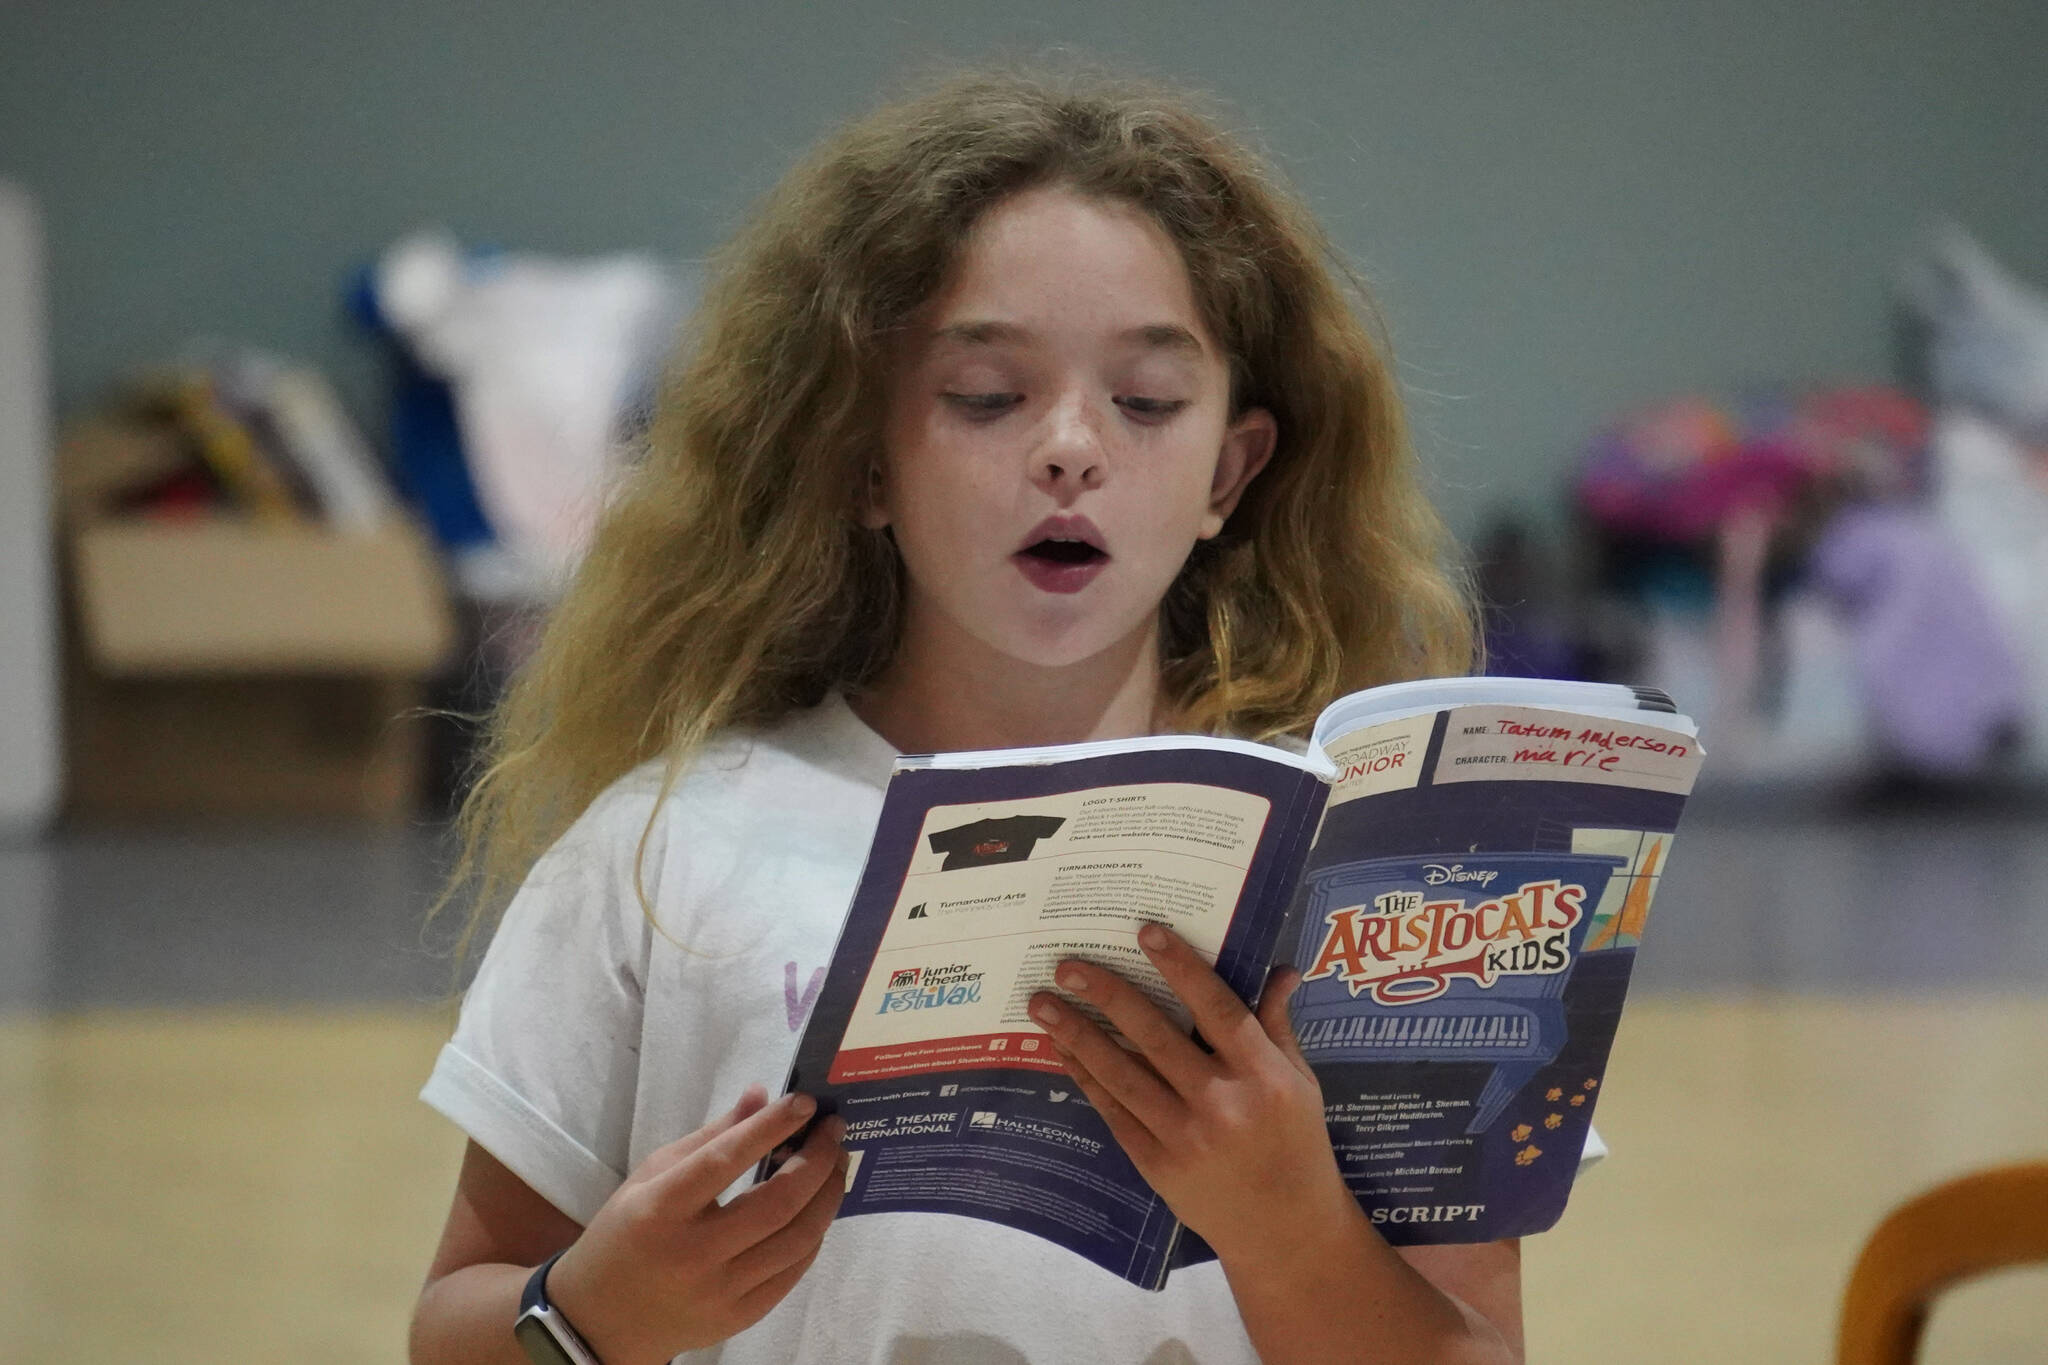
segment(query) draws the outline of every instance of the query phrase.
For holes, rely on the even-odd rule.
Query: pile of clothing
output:
[[[571,260],[466,246],[444,231],[408,235],[387,248],[356,283],[352,300],[359,319],[389,343],[395,364],[391,442],[396,474],[450,556],[458,585],[468,598],[483,603],[544,604],[553,597],[587,545],[608,487],[630,456],[663,367],[695,291],[688,271],[639,252]]]
[[[1751,396],[1732,402],[1688,396],[1627,416],[1592,442],[1575,483],[1578,507],[1600,536],[1630,565],[1695,564],[1707,585],[1689,624],[1651,572],[1641,574],[1652,609],[1650,678],[1692,698],[1739,757],[1799,764],[1826,750],[1859,749],[1886,768],[1939,777],[1966,776],[2005,763],[2048,772],[2048,297],[2007,273],[1960,229],[1949,228],[1906,275],[1901,300],[1922,346],[1925,401],[1893,388],[1865,387]]]

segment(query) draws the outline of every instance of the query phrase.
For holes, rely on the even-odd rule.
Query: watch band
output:
[[[603,1365],[583,1341],[565,1317],[548,1302],[545,1288],[547,1275],[563,1252],[558,1252],[537,1268],[527,1281],[513,1330],[515,1338],[534,1365]]]

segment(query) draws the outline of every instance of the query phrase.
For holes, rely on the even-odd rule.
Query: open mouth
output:
[[[1075,565],[1092,563],[1107,557],[1103,551],[1085,541],[1053,538],[1045,538],[1025,547],[1021,554],[1052,564]]]

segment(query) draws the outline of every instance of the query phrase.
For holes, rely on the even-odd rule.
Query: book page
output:
[[[845,1118],[849,1173],[839,1218],[898,1211],[946,1212],[997,1222],[1056,1242],[1137,1285],[1156,1290],[1166,1276],[1178,1225],[1076,1085],[1025,1006],[1065,958],[1086,959],[1118,972],[1185,1028],[1188,1018],[1136,944],[1137,931],[1150,920],[1176,929],[1242,998],[1264,981],[1306,842],[1327,790],[1319,771],[1280,751],[1211,742],[973,756],[973,763],[904,761],[892,777],[863,874],[792,1063],[789,1084]]]
[[[1032,992],[1053,988],[1053,971],[1067,957],[1097,962],[1126,976],[1185,1029],[1188,1017],[1136,944],[1137,931],[1148,921],[1165,923],[1213,962],[1242,894],[1247,871],[1273,809],[1263,796],[1189,784],[1147,784],[1104,788],[1018,800],[935,806],[926,813],[908,869],[831,1070],[833,1082],[868,1080],[932,1070],[996,1064],[1060,1069],[1025,1009]]]

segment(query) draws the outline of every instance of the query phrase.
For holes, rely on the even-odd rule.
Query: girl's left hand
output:
[[[1139,932],[1140,947],[1190,1012],[1213,1053],[1206,1053],[1137,988],[1111,971],[1087,962],[1063,962],[1054,976],[1058,985],[1098,1009],[1139,1051],[1131,1054],[1068,1002],[1047,991],[1032,996],[1031,1014],[1047,1031],[1072,1076],[1140,1172],[1181,1221],[1204,1238],[1225,1263],[1283,1252],[1356,1215],[1356,1205],[1341,1179],[1328,1136],[1320,1087],[1296,1046],[1286,1001],[1300,978],[1291,968],[1275,970],[1256,1016],[1183,939],[1154,923]]]

